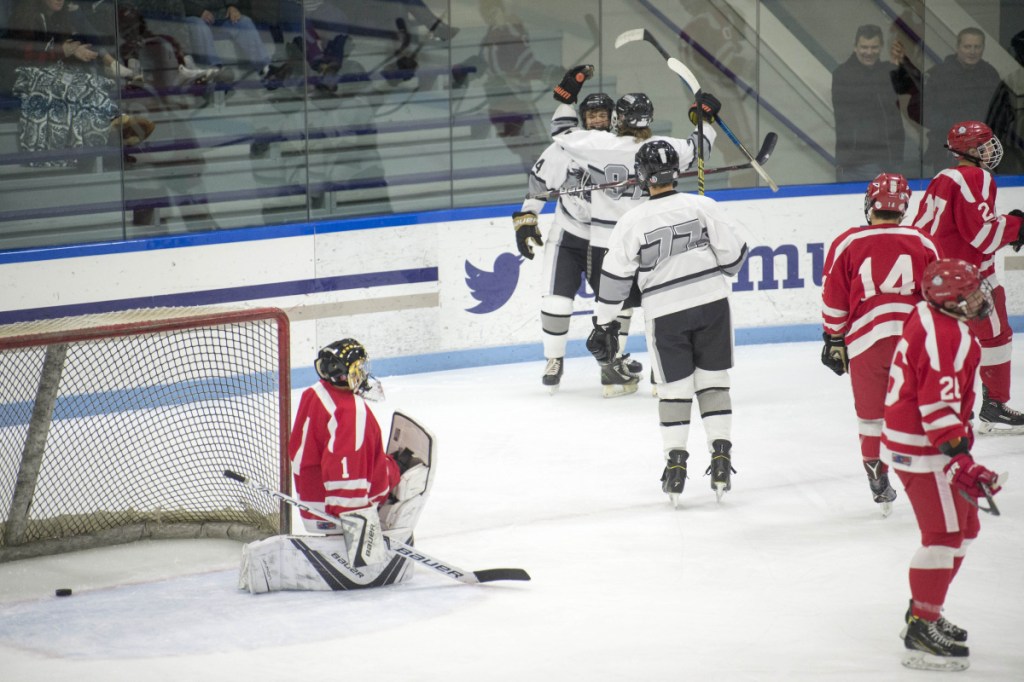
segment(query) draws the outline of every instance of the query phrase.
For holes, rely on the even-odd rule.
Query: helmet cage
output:
[[[953,125],[948,133],[946,146],[954,155],[969,158],[988,170],[994,170],[1001,161],[1004,153],[1002,145],[989,126],[979,121],[963,121]],[[972,148],[977,153],[971,153]]]
[[[924,270],[921,287],[922,296],[929,304],[945,313],[963,320],[987,317],[993,310],[992,290],[990,284],[982,279],[977,267],[958,259],[943,259],[930,263]],[[981,303],[973,314],[970,309],[969,299],[979,290],[982,297]],[[947,308],[945,304],[952,301],[958,305],[953,309]]]
[[[358,394],[368,389],[370,375],[368,365],[369,360],[364,347],[358,341],[349,338],[335,342],[321,349],[315,362],[315,368],[320,378],[338,387],[347,388]]]

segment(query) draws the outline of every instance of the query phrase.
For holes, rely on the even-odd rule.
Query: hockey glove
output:
[[[535,247],[544,246],[538,226],[538,219],[536,214],[531,212],[514,212],[512,217],[516,236],[517,247],[521,255],[528,259],[533,259]]]
[[[1017,238],[1008,244],[1013,248],[1014,252],[1020,252],[1021,248],[1024,247],[1024,222],[1022,222],[1021,228]],[[1024,211],[1017,209],[1015,209],[1009,212],[1009,215],[1024,219]]]
[[[554,89],[553,94],[555,100],[561,103],[572,105],[576,103],[578,95],[584,82],[589,78],[593,76],[595,66],[587,64],[574,67],[566,72],[561,81]]]
[[[824,331],[823,333],[824,346],[822,350],[821,357],[822,364],[832,370],[836,375],[841,376],[849,371],[849,363],[844,336],[834,336]]]
[[[951,458],[944,468],[947,480],[954,489],[962,490],[972,497],[979,498],[985,496],[985,492],[981,489],[981,484],[985,484],[993,495],[1002,489],[998,486],[998,476],[990,470],[975,462],[969,453],[960,453]]]
[[[619,350],[619,338],[620,323],[616,320],[603,325],[598,325],[596,315],[593,319],[594,328],[587,339],[586,347],[600,364],[604,365],[611,364]]]
[[[705,122],[714,123],[721,108],[721,103],[715,96],[709,93],[701,92],[697,95],[695,103],[690,108],[688,113],[690,121],[693,125],[697,125],[697,113],[699,104]]]

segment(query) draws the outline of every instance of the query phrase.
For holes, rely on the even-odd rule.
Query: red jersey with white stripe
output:
[[[938,259],[938,250],[930,238],[919,230],[890,223],[850,228],[838,236],[830,245],[823,268],[822,311],[824,328],[830,335],[844,335],[849,357],[855,357],[881,339],[902,334],[904,321],[911,313],[915,304],[921,300],[920,285],[924,269],[930,263]]]
[[[364,400],[350,391],[341,389],[321,380],[302,393],[289,443],[289,455],[291,460],[296,495],[303,502],[335,516],[383,502],[400,477],[397,465],[385,452],[380,427]],[[331,529],[331,523],[323,524],[313,515],[303,511],[302,516],[306,525],[322,531]]]
[[[976,396],[974,387],[981,356],[980,345],[967,324],[941,312],[922,300],[906,321],[903,334],[897,344],[889,377],[889,386],[885,402],[884,425],[882,433],[882,459],[897,469],[919,473],[940,471],[950,459],[939,450],[939,444],[958,438],[966,438],[969,445],[973,443],[973,433],[970,420]]]
[[[983,278],[989,278],[995,274],[994,254],[1000,248],[1017,239],[1022,219],[1009,215],[997,215],[995,210],[997,189],[993,176],[983,168],[971,166],[959,166],[943,170],[932,179],[920,203],[918,213],[912,224],[932,236],[943,258],[958,258],[978,267]]]

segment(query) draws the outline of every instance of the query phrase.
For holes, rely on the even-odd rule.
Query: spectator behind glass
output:
[[[214,29],[230,38],[234,44],[245,67],[257,72],[264,84],[269,86],[274,82],[275,72],[271,65],[271,56],[251,18],[243,14],[235,3],[221,0],[184,0],[184,7],[194,59],[200,66],[222,66],[224,61],[216,50]]]
[[[120,133],[127,147],[138,144],[152,133],[155,125],[147,119],[119,114],[118,107],[112,96],[114,81],[97,75],[95,66],[101,62],[99,53],[75,33],[71,17],[64,0],[23,0],[16,5],[12,15],[8,35],[16,53],[14,93],[21,99],[18,138],[20,150],[33,152],[109,145],[110,132]],[[27,161],[32,166],[76,166],[80,157],[69,155]]]
[[[907,112],[913,117],[917,111],[917,122],[922,123],[927,130],[927,143],[923,160],[923,175],[928,176],[949,165],[950,159],[944,147],[948,130],[953,123],[963,120],[985,120],[989,105],[1001,81],[996,69],[982,58],[985,46],[985,34],[977,27],[966,27],[958,33],[956,51],[927,71],[922,96],[920,71],[905,54],[901,44],[894,44],[893,59],[900,65],[893,80],[898,92],[912,95]]]
[[[870,180],[883,171],[900,172],[903,165],[904,131],[897,96],[891,78],[893,66],[879,59],[883,42],[882,29],[876,25],[862,25],[856,30],[853,54],[832,73],[832,100],[834,112],[836,141],[836,180],[840,182]]]
[[[1024,173],[1024,29],[1012,37],[1011,44],[1013,54],[1021,66],[1003,79],[997,89],[990,106],[987,121],[993,132],[1003,142],[1004,152],[1003,159],[998,168],[998,174],[1015,175]]]

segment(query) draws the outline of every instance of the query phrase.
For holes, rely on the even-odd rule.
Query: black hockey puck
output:
[[[72,595],[72,588],[59,588],[55,590],[55,595],[58,597],[64,597]]]

